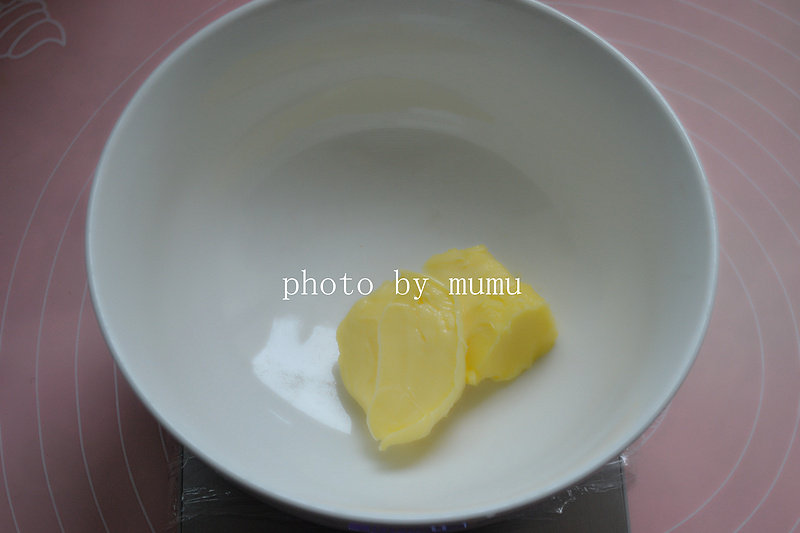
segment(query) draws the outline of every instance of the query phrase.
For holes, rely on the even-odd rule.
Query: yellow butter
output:
[[[489,253],[485,246],[477,246],[462,250],[454,249],[432,257],[426,263],[424,269],[425,273],[438,279],[454,294],[458,312],[463,322],[463,335],[467,343],[466,366],[467,383],[476,384],[487,377],[497,381],[513,379],[530,366],[536,359],[549,351],[555,343],[557,332],[554,319],[545,300],[536,293],[531,286],[512,276],[510,272]]]
[[[435,423],[445,416],[463,391],[465,384],[465,346],[460,334],[454,299],[443,286],[434,280],[426,282],[422,298],[415,299],[412,291],[405,295],[396,294],[394,282],[386,282],[376,291],[358,301],[339,326],[336,337],[340,347],[339,366],[344,386],[365,411],[370,432],[379,442],[382,450],[392,445],[414,441],[428,435]],[[401,279],[422,278],[420,274],[401,272]]]
[[[382,451],[390,446],[420,439],[428,435],[435,424],[445,416],[461,395],[466,383],[475,384],[486,378],[506,380],[516,377],[553,346],[557,333],[553,317],[546,302],[528,285],[515,278],[482,245],[462,250],[453,250],[431,257],[425,265],[424,274],[402,271],[397,280],[384,283],[374,292],[356,302],[339,326],[337,333],[340,375],[345,388],[366,413],[368,428]],[[418,281],[426,278],[421,294]]]
[[[373,292],[357,301],[337,329],[337,341],[340,353],[338,361],[340,375],[347,391],[366,412],[372,403],[377,374],[378,354],[378,325],[383,312],[395,295],[395,289],[392,283],[386,282]]]

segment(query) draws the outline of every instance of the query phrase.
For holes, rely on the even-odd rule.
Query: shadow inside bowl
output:
[[[379,450],[377,441],[372,437],[367,426],[365,413],[344,387],[337,362],[331,370],[335,380],[337,392],[345,410],[353,422],[351,436],[359,441],[365,455],[377,464],[381,470],[396,470],[410,467],[424,459],[448,440],[448,436],[461,421],[479,406],[504,390],[514,386],[514,381],[500,382],[485,380],[476,386],[466,385],[463,393],[447,415],[434,426],[429,435],[419,440],[404,444],[393,446],[383,451]],[[536,372],[542,364],[536,364],[524,372]]]

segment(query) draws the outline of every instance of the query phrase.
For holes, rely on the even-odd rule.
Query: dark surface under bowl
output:
[[[184,447],[181,464],[181,503],[179,513],[179,532],[184,533],[226,533],[232,531],[243,533],[269,532],[286,533],[337,531],[343,529],[368,533],[419,533],[468,530],[485,533],[568,533],[629,532],[623,468],[624,459],[620,458],[609,463],[582,482],[547,499],[516,510],[483,524],[461,523],[433,526],[414,526],[394,527],[366,524],[341,524],[341,529],[319,524],[257,498],[219,474]]]

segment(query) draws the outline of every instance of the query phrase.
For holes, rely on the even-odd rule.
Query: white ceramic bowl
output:
[[[657,91],[628,61],[586,29],[546,7],[525,1],[441,0],[259,1],[227,15],[190,39],[152,74],[119,120],[103,154],[90,201],[87,236],[92,295],[102,328],[122,370],[146,404],[175,435],[223,472],[265,497],[339,520],[405,524],[481,519],[543,497],[580,480],[618,453],[647,427],[675,392],[693,362],[709,318],[716,275],[716,235],[709,189],[687,136]],[[549,300],[561,333],[555,349],[512,384],[472,387],[426,441],[381,453],[366,432],[363,413],[343,394],[336,370],[335,328],[359,294],[343,295],[341,275],[378,282],[392,278],[394,268],[417,269],[433,253],[481,243]],[[335,294],[284,298],[284,277],[300,277],[303,268],[309,277],[337,281]]]

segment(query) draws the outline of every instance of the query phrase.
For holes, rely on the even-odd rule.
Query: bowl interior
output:
[[[196,35],[153,74],[124,113],[103,154],[91,199],[87,238],[92,293],[101,325],[123,371],[147,404],[171,430],[215,466],[261,493],[304,508],[345,519],[404,523],[441,521],[489,515],[548,494],[589,474],[638,435],[672,396],[692,362],[708,319],[716,265],[715,233],[707,186],[691,148],[669,109],[635,69],[592,35],[549,9],[525,2],[348,0],[340,1],[260,2],[237,11]],[[553,351],[513,383],[473,386],[426,441],[380,453],[365,429],[364,416],[343,391],[337,374],[335,328],[358,296],[356,282],[366,277],[375,285],[393,277],[394,268],[417,269],[433,253],[482,243],[550,302],[561,335]],[[334,293],[286,297],[283,277],[302,280],[303,272]]]

